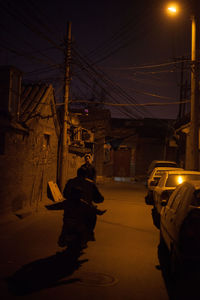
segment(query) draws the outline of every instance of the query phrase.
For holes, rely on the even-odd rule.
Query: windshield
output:
[[[185,174],[183,175],[179,174],[181,175],[175,174],[169,174],[166,184],[166,187],[174,187],[178,185],[179,184],[180,184],[185,181],[192,180],[200,180],[200,175],[196,174]]]
[[[160,170],[156,171],[156,172],[154,176],[159,176],[160,177],[167,171],[165,170]]]

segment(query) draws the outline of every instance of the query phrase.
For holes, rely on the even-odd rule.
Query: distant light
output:
[[[178,179],[177,177],[178,184],[184,183],[183,182],[183,177],[182,176],[178,176]]]

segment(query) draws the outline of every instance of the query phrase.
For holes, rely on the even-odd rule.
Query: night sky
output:
[[[98,1],[84,0],[63,1],[29,0],[5,0],[0,2],[0,26],[1,30],[0,53],[0,65],[14,65],[24,72],[23,77],[27,82],[44,81],[53,84],[56,91],[56,100],[62,103],[64,55],[64,38],[68,21],[72,22],[72,37],[71,80],[70,99],[111,103],[116,104],[124,104],[128,106],[105,106],[112,110],[112,117],[141,118],[145,117],[166,118],[176,118],[179,106],[173,103],[179,102],[181,65],[184,69],[184,82],[190,78],[190,69],[189,65],[190,53],[191,25],[188,10],[188,3],[184,0],[180,1],[183,9],[175,19],[167,16],[164,9],[166,1],[158,0],[122,1],[104,0]],[[154,103],[156,106],[143,106],[148,103]],[[189,98],[186,92],[185,99]]]

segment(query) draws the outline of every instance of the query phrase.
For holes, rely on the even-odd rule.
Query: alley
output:
[[[99,216],[96,228],[96,242],[88,242],[88,248],[84,250],[76,262],[62,260],[61,250],[57,245],[57,241],[62,225],[62,211],[42,209],[33,215],[17,221],[8,223],[1,227],[1,255],[0,259],[1,265],[1,290],[5,296],[1,299],[13,299],[20,295],[25,299],[98,299],[125,299],[123,300],[168,299],[165,283],[159,265],[158,254],[159,232],[153,225],[151,217],[151,207],[145,204],[144,197],[146,190],[144,183],[125,183],[113,182],[99,185],[99,189],[105,195],[105,201],[98,207],[107,209],[107,214]],[[22,288],[13,287],[12,281],[7,281],[8,277],[12,278],[18,276],[18,282]]]

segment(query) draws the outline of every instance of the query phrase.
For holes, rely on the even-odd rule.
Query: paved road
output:
[[[96,242],[89,242],[89,246],[81,255],[76,257],[70,253],[64,256],[57,245],[57,241],[62,225],[62,211],[43,209],[39,212],[22,220],[13,221],[0,227],[0,241],[2,246],[0,251],[1,277],[0,288],[4,299],[15,299],[23,296],[23,299],[68,299],[72,300],[83,299],[107,299],[139,300],[152,299],[169,299],[158,256],[159,231],[153,226],[151,215],[151,207],[144,204],[144,196],[146,192],[144,184],[138,183],[108,183],[99,185],[100,191],[105,195],[105,202],[98,207],[107,209],[107,214],[99,216],[96,228]]]

